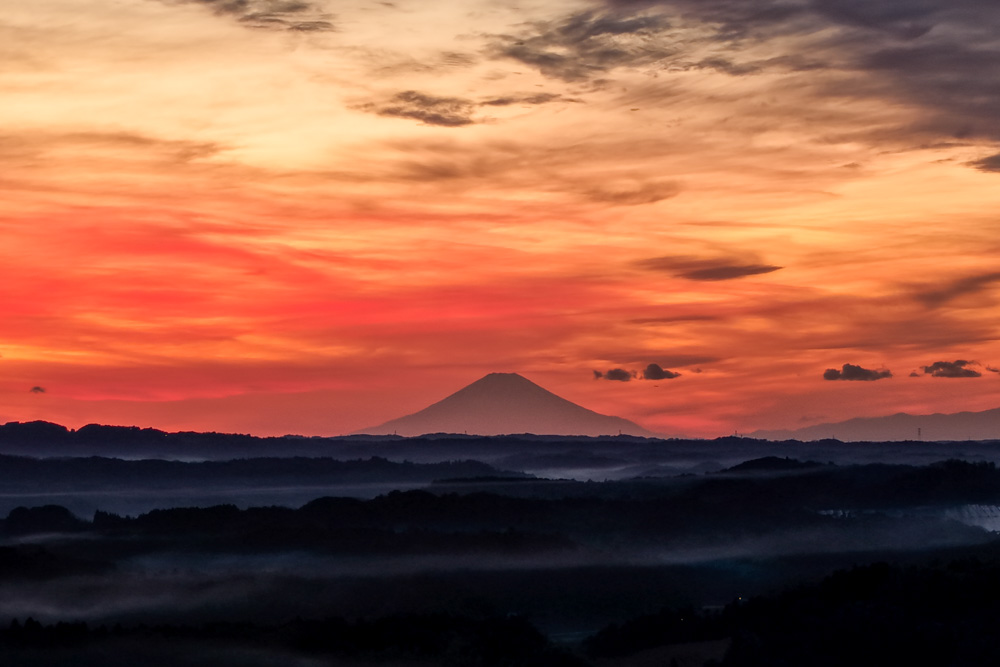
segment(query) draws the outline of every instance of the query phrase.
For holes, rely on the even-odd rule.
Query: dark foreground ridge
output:
[[[673,464],[678,461],[717,462],[716,469],[767,456],[796,458],[802,460],[845,462],[900,461],[924,463],[955,457],[1000,462],[1000,440],[952,442],[917,441],[847,442],[831,439],[813,441],[783,440],[778,441],[730,436],[709,440],[653,437],[623,434],[591,436],[539,435],[529,432],[487,436],[432,431],[418,436],[360,434],[332,437],[307,437],[292,435],[269,437],[209,432],[167,432],[151,428],[90,424],[74,430],[53,423],[38,421],[0,424],[0,454],[40,457],[112,457],[130,459],[225,460],[245,458],[285,458],[296,457],[350,459],[367,459],[375,455],[399,462],[406,460],[423,463],[472,459],[492,464],[506,458],[540,469],[567,467],[613,467],[620,464],[648,465]],[[629,474],[642,474],[638,468]]]
[[[928,465],[803,463],[795,459],[764,457],[716,472],[598,482],[477,475],[369,498],[320,497],[298,506],[173,506],[126,516],[103,510],[84,516],[53,504],[14,507],[0,523],[0,664],[59,665],[249,665],[326,664],[348,667],[575,665],[637,667],[644,664],[682,665],[895,664],[892,654],[923,664],[995,664],[1000,644],[987,629],[1000,618],[1000,538],[988,529],[1000,516],[1000,472],[994,463],[947,460]],[[207,464],[168,462],[192,470],[247,466],[251,470],[324,463],[308,459],[266,459]],[[109,479],[122,479],[148,463],[87,458],[78,463],[112,471]],[[72,469],[73,459],[0,461],[0,467],[26,462],[36,471]]]
[[[403,614],[351,621],[337,616],[320,620],[300,618],[278,625],[225,621],[193,626],[179,624],[91,626],[84,622],[62,622],[45,625],[30,617],[21,622],[16,617],[5,630],[0,628],[0,657],[15,656],[34,666],[65,665],[66,655],[73,655],[73,664],[113,666],[143,664],[241,666],[300,664],[301,658],[336,660],[335,665],[475,665],[483,667],[584,667],[587,663],[564,648],[556,647],[527,620],[518,616],[475,616],[446,613],[427,614]]]
[[[190,462],[155,459],[127,460],[92,456],[73,458],[41,458],[0,455],[0,489],[7,493],[26,492],[41,489],[51,492],[62,490],[93,490],[105,488],[153,490],[187,486],[194,488],[225,484],[237,485],[241,488],[282,485],[319,486],[347,483],[430,483],[441,479],[497,478],[528,478],[526,474],[510,471],[502,472],[490,465],[472,460],[425,463],[399,462],[373,456],[366,459],[342,460],[327,458],[286,457],[244,458],[224,461],[202,461]]]
[[[48,421],[9,422],[0,426],[0,454],[35,456],[98,456],[127,458],[222,459],[261,457],[292,457],[369,456],[374,452],[393,451],[428,446],[460,453],[463,448],[475,448],[478,443],[500,448],[529,443],[533,445],[603,442],[630,443],[661,441],[657,438],[624,434],[596,436],[536,435],[528,431],[501,436],[478,436],[458,432],[430,431],[418,436],[352,434],[348,436],[308,437],[293,435],[264,437],[242,434],[207,432],[167,432],[152,428],[90,424],[75,430]]]
[[[821,581],[769,595],[734,599],[718,609],[670,608],[611,624],[585,638],[579,646],[554,645],[526,616],[483,613],[403,613],[351,620],[337,616],[320,619],[295,619],[278,625],[229,620],[200,624],[89,624],[85,622],[41,623],[33,618],[13,619],[0,633],[0,658],[27,660],[31,665],[60,665],[71,654],[76,664],[203,664],[196,661],[210,659],[217,665],[271,665],[303,657],[332,659],[336,665],[480,665],[484,667],[582,667],[598,665],[681,664],[676,656],[687,656],[686,664],[720,667],[823,664],[832,667],[881,667],[892,664],[991,667],[1000,663],[1000,636],[994,630],[1000,611],[1000,567],[996,562],[972,558],[901,565],[879,562],[836,571]]]

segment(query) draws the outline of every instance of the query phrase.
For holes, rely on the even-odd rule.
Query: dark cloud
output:
[[[605,0],[605,5],[620,13],[636,13],[657,9],[687,23],[699,23],[714,27],[716,41],[760,40],[796,32],[810,34],[826,28],[859,29],[871,40],[879,36],[899,40],[915,40],[928,34],[937,26],[947,22],[974,24],[977,18],[993,15],[996,9],[976,0],[669,0]]]
[[[926,112],[919,129],[948,139],[1000,139],[1000,120],[994,112],[1000,102],[1000,50],[975,43],[941,42],[903,46],[889,46],[869,53],[856,64],[859,68],[878,78],[883,87],[878,92],[883,97],[888,94],[920,106]],[[1000,20],[998,13],[993,20]]]
[[[682,374],[664,369],[656,363],[651,363],[643,370],[643,378],[649,380],[673,379],[680,376]]]
[[[274,30],[287,30],[305,32],[319,32],[336,30],[329,15],[325,13],[314,3],[297,0],[186,0],[186,2],[203,5],[212,9],[216,14],[230,16],[249,27]]]
[[[981,373],[969,367],[971,365],[979,365],[975,361],[957,360],[953,362],[939,361],[923,368],[924,374],[929,374],[934,377],[955,378],[970,378],[981,377]]]
[[[936,7],[935,1],[915,0],[898,1],[888,0],[812,0],[811,5],[816,12],[836,23],[884,32],[901,39],[910,40],[921,37],[926,34],[934,27]]]
[[[967,165],[984,172],[1000,172],[1000,154],[996,154],[969,163]]]
[[[607,380],[625,382],[631,381],[634,377],[633,373],[621,368],[614,368],[602,373],[598,371],[594,371],[595,380],[603,378]]]
[[[892,373],[887,369],[874,370],[851,364],[845,363],[840,370],[831,368],[826,370],[823,374],[823,379],[833,381],[839,380],[848,381],[874,381],[892,377]]]
[[[697,281],[719,281],[736,279],[749,276],[770,273],[783,268],[778,266],[754,263],[749,263],[723,259],[702,259],[685,256],[663,256],[637,261],[639,267],[647,270],[669,272],[676,276]]]
[[[913,125],[904,130],[916,138],[922,135],[929,142],[947,140],[1000,140],[1000,117],[995,113],[1000,101],[1000,54],[993,31],[983,27],[1000,23],[1000,6],[995,3],[975,3],[968,0],[934,0],[915,4],[913,31],[918,26],[934,26],[927,35],[901,45],[890,37],[870,39],[864,44],[865,35],[844,35],[841,54],[845,70],[854,70],[854,91],[836,90],[837,94],[892,99],[910,106],[915,111]],[[879,5],[892,6],[904,13],[912,3],[882,1]],[[901,18],[894,23],[906,30],[905,20]],[[856,49],[852,56],[848,48]]]
[[[561,21],[533,23],[525,33],[517,35],[497,35],[490,50],[494,57],[511,59],[537,69],[545,76],[571,82],[586,80],[601,76],[617,67],[650,64],[668,55],[672,51],[656,37],[670,25],[665,17],[657,14],[622,15],[618,12],[601,13],[584,12],[569,16]]]
[[[914,371],[909,374],[909,377],[921,377],[921,374],[915,371]]]
[[[715,29],[714,39],[718,41],[736,41],[751,38],[759,38],[771,34],[796,18],[807,13],[807,8],[798,3],[776,0],[606,0],[605,4],[618,12],[647,11],[653,8],[666,11],[684,21],[707,24]]]
[[[769,265],[722,265],[720,266],[710,267],[683,272],[679,276],[692,280],[703,281],[717,281],[734,279],[754,275],[769,273],[780,269],[781,267]]]
[[[1000,281],[1000,272],[991,272],[967,277],[952,281],[940,287],[923,291],[917,293],[915,297],[929,307],[938,307],[954,299],[964,296],[979,293],[992,284]]]
[[[988,365],[984,367],[986,368],[985,369],[990,372],[1000,374],[1000,369],[992,367]]]
[[[473,102],[462,98],[433,96],[410,90],[398,93],[383,104],[368,103],[358,108],[378,115],[411,119],[430,125],[449,127],[459,127],[473,124],[472,114],[475,106]]]
[[[29,391],[36,394],[46,393],[46,389],[44,387],[38,386],[33,386]]]
[[[656,51],[673,68],[688,61],[687,67],[709,67],[741,77],[774,68],[798,70],[788,59],[808,62],[808,69],[827,70],[834,76],[815,79],[811,85],[827,99],[875,99],[894,102],[909,113],[910,121],[893,129],[880,122],[869,138],[874,141],[902,141],[916,147],[957,140],[1000,140],[1000,45],[996,40],[995,26],[1000,25],[1000,3],[967,0],[604,0],[604,4],[622,27],[632,18],[658,12],[678,26],[707,28],[707,36],[672,45],[673,52],[660,45]],[[762,62],[747,59],[746,43],[770,42],[780,49],[786,37],[796,50]],[[624,52],[604,61],[614,66],[644,63],[643,53]],[[1000,155],[969,164],[984,171],[1000,171]],[[562,70],[568,66],[555,61],[553,75],[581,79],[585,73],[569,67],[569,77]],[[551,27],[535,36],[535,40],[558,42]],[[693,57],[700,46],[712,50],[711,56]],[[655,34],[656,27],[644,26],[646,34]],[[592,69],[609,70],[597,64]]]

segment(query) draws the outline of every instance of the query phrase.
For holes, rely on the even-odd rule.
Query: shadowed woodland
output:
[[[961,452],[942,444],[914,443],[909,464],[878,462],[880,445],[772,443],[734,439],[704,443],[615,439],[390,439],[365,458],[307,457],[269,450],[270,457],[190,461],[101,457],[0,456],[0,494],[12,505],[0,525],[0,618],[0,658],[26,664],[108,664],[497,665],[786,664],[875,665],[933,656],[936,664],[996,664],[1000,648],[987,631],[998,611],[1000,480],[991,443],[964,443]],[[38,497],[38,488],[70,504],[17,502]],[[943,449],[961,456],[930,462],[921,459]],[[122,509],[121,496],[132,490],[143,500]],[[579,471],[602,469],[609,477],[596,482]],[[290,487],[312,499],[288,503]],[[142,510],[158,497],[176,502]]]

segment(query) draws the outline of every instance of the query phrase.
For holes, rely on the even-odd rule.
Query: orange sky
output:
[[[0,421],[44,419],[75,427],[91,422],[264,434],[341,434],[415,411],[492,371],[514,371],[575,402],[667,434],[711,436],[895,413],[952,412],[1000,407],[1000,194],[1000,9],[970,0],[631,0],[518,2],[226,0],[39,0],[0,6]],[[649,363],[678,377],[644,380]]]

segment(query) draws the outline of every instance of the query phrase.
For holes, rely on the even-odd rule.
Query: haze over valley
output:
[[[393,456],[446,456],[460,451],[489,452],[507,463],[503,468],[477,462],[421,463],[300,457],[198,462],[90,458],[0,458],[0,497],[12,507],[0,525],[0,612],[19,621],[0,633],[0,655],[33,655],[34,664],[55,664],[69,651],[80,659],[100,653],[106,664],[123,664],[161,650],[181,664],[195,656],[226,655],[221,664],[274,664],[307,658],[418,665],[430,660],[514,660],[514,664],[600,665],[611,637],[620,658],[691,642],[716,642],[705,658],[735,665],[745,622],[732,619],[742,600],[773,594],[857,564],[888,560],[911,567],[971,558],[990,564],[1000,555],[1000,476],[993,462],[882,463],[822,462],[763,454],[769,451],[840,452],[842,457],[865,459],[884,444],[823,443],[825,448],[735,439],[714,442],[558,437],[440,437],[368,442],[391,447]],[[617,637],[618,624],[673,609],[690,609],[705,631]],[[537,476],[516,460],[563,466],[566,473],[591,468],[585,480]],[[533,637],[527,646],[481,644],[483,635],[517,631]],[[995,457],[995,447],[978,442],[960,453],[975,458]],[[644,462],[646,474],[628,477],[619,466],[630,458]],[[950,445],[913,444],[915,458],[941,453]],[[419,628],[425,644],[406,644],[404,627]],[[748,459],[733,466],[721,466],[719,458]],[[618,480],[593,481],[600,469]],[[363,639],[367,628],[378,628],[378,639]],[[44,502],[34,490],[51,489]],[[669,616],[654,622],[672,628]],[[524,625],[505,629],[511,618]],[[988,568],[975,576],[995,577]]]

